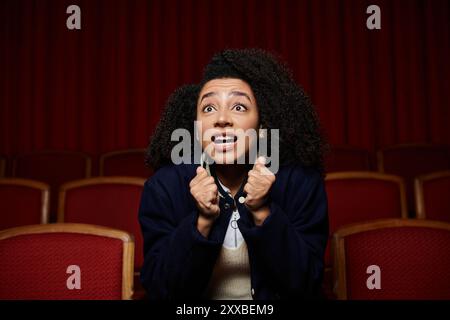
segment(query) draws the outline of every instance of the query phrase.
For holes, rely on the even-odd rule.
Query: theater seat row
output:
[[[139,239],[140,233],[137,217],[141,193],[145,179],[133,177],[97,177],[69,182],[62,185],[58,192],[58,209],[56,221],[97,224],[125,230],[132,233]],[[372,172],[341,172],[327,175],[325,182],[327,191],[331,234],[341,226],[351,223],[379,218],[408,218],[404,182],[400,177]],[[41,182],[23,179],[0,179],[0,230],[21,225],[53,222],[49,218],[49,200],[51,196],[49,186]],[[416,178],[418,218],[426,218],[450,222],[450,204],[449,200],[450,184],[450,170]]]
[[[404,180],[397,176],[371,172],[339,172],[326,175],[326,185],[328,200],[330,235],[338,233],[340,229],[355,223],[369,223],[378,219],[408,219],[408,214]],[[416,194],[418,213],[417,218],[450,222],[450,176],[450,170],[416,178]],[[333,238],[330,236],[325,256],[324,291],[329,298],[342,297],[333,295],[336,291],[336,281],[333,281],[333,275],[339,275],[338,271],[344,267],[337,265],[331,254],[333,251],[331,247]]]
[[[143,261],[143,251],[142,238],[138,218],[138,210],[142,188],[145,182],[145,178],[129,177],[95,177],[97,178],[82,179],[63,184],[58,191],[58,207],[57,222],[81,223],[108,227],[126,232],[133,236],[136,250],[134,257],[135,280],[137,280]],[[6,178],[8,179],[0,179],[0,230],[18,226],[52,222],[49,218],[49,200],[53,195],[50,191],[50,187],[42,182],[24,179]],[[139,281],[134,281],[139,289]],[[139,294],[142,290],[136,290]]]
[[[133,177],[97,177],[74,181],[62,185],[59,191],[59,209],[57,217],[57,222],[83,223],[104,226],[125,231],[134,236],[136,245],[135,268],[137,273],[142,265],[142,238],[138,218],[138,210],[142,188],[146,179]],[[22,179],[0,179],[0,230],[18,226],[49,222],[49,207],[50,187],[44,183]]]
[[[134,244],[132,235],[122,231],[98,226],[82,224],[58,223],[59,224],[33,225],[0,231],[0,299],[109,299],[131,299],[133,295],[133,269]],[[365,300],[369,299],[388,300],[423,299],[436,300],[450,299],[450,255],[448,251],[450,244],[450,224],[436,221],[405,219],[383,219],[346,226],[337,230],[333,238],[334,274],[333,278],[334,290],[338,299]]]

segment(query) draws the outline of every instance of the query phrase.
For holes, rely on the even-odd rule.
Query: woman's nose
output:
[[[231,126],[233,125],[232,120],[228,111],[223,109],[217,113],[217,118],[214,124],[215,127],[226,127]]]

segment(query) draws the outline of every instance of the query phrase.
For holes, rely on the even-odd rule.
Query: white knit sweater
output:
[[[221,300],[251,300],[252,298],[251,292],[250,271],[247,246],[244,241],[237,249],[230,249],[223,246],[216,262],[210,282],[208,287],[206,296],[208,299]]]

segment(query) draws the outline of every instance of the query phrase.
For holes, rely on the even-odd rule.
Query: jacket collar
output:
[[[245,184],[247,183],[248,175],[246,174],[243,181],[234,198],[233,200],[232,196],[222,187],[222,185],[219,181],[216,171],[216,167],[215,163],[211,165],[210,164],[210,168],[211,174],[215,180],[217,186],[220,194],[225,199],[233,201],[238,201],[238,200],[241,196],[246,197],[246,194],[243,189],[244,189]],[[248,167],[247,173],[250,169]]]

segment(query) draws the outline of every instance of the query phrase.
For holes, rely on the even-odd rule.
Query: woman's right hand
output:
[[[189,185],[191,194],[195,200],[198,209],[201,217],[209,221],[213,221],[217,218],[220,213],[218,189],[216,184],[214,178],[208,175],[205,169],[200,165],[196,170],[196,175],[191,181]]]

